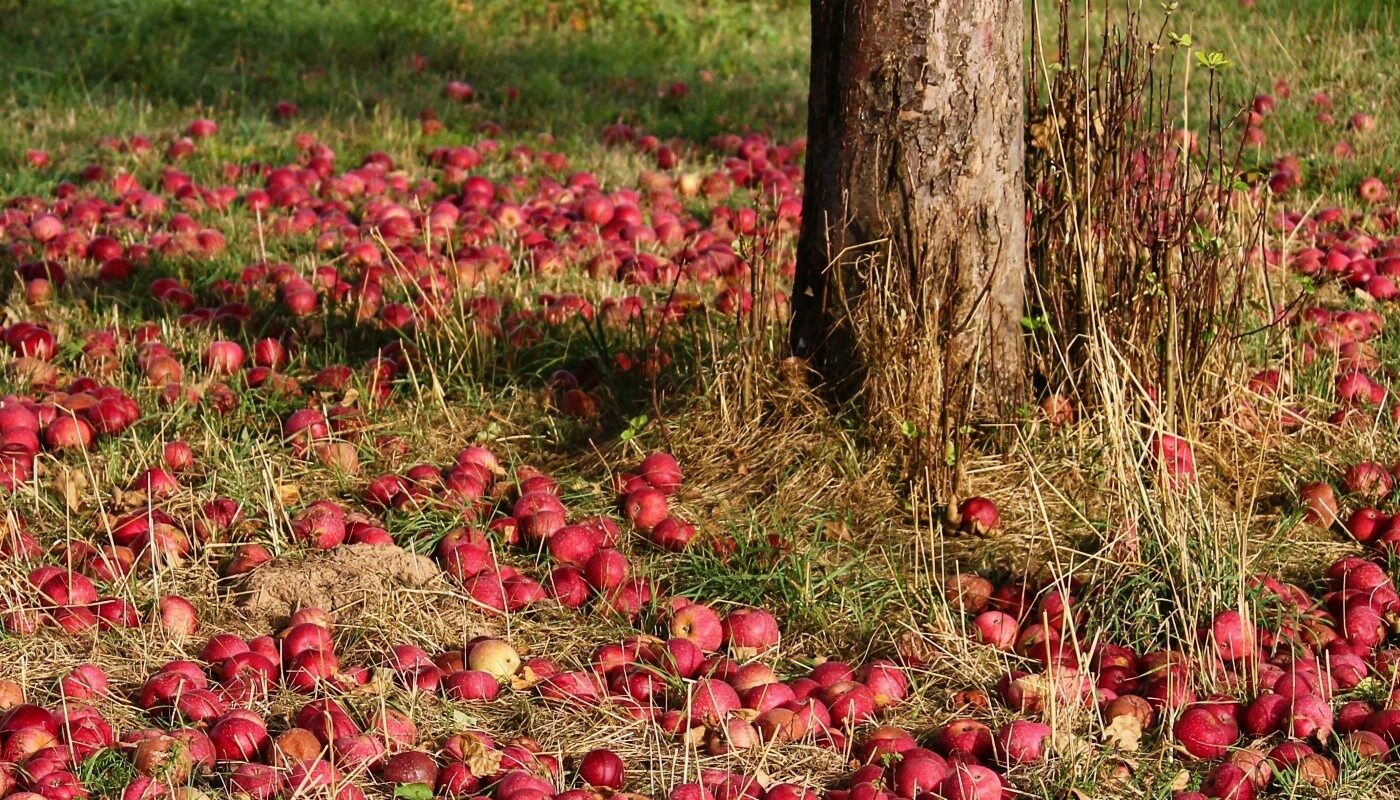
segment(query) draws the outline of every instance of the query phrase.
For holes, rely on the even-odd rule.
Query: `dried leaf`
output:
[[[699,747],[704,744],[708,730],[703,726],[695,726],[687,731],[683,738],[684,743],[691,747]]]
[[[823,523],[823,533],[826,539],[833,541],[850,541],[851,535],[849,529],[844,520],[829,520]]]
[[[759,768],[754,771],[753,776],[756,782],[766,791],[779,782],[763,769]]]
[[[1048,704],[1055,695],[1055,683],[1049,675],[1044,673],[1035,673],[1016,678],[1014,682],[1023,693],[1029,697],[1040,697]]]
[[[733,713],[734,715],[746,722],[752,723],[760,716],[760,712],[756,709],[742,708]]]
[[[483,778],[495,775],[499,772],[503,755],[501,751],[486,747],[476,736],[467,736],[461,738],[463,755],[463,760],[471,774],[479,778]]]
[[[520,691],[532,688],[540,682],[539,678],[531,667],[527,665],[521,668],[517,673],[510,678],[510,685],[513,690]]]
[[[1191,773],[1184,769],[1177,773],[1169,787],[1173,791],[1184,791],[1189,787],[1191,780]]]
[[[733,646],[731,650],[733,658],[741,662],[747,662],[752,660],[757,657],[760,652],[759,648],[749,647],[741,647]]]
[[[1069,730],[1058,730],[1052,735],[1051,742],[1052,749],[1063,759],[1072,762],[1091,756],[1093,751],[1093,744]]]
[[[1135,716],[1127,714],[1121,714],[1110,721],[1103,733],[1104,742],[1120,750],[1127,752],[1136,752],[1139,748],[1143,732],[1140,719]]]
[[[931,640],[924,635],[916,631],[906,631],[899,636],[896,642],[896,649],[902,661],[913,667],[921,667],[929,664],[937,658],[938,653]]]
[[[354,693],[372,696],[380,696],[390,691],[395,686],[395,673],[391,670],[381,667],[376,667],[371,669],[369,680],[355,689]]]
[[[1032,147],[1044,151],[1050,151],[1054,145],[1058,132],[1052,119],[1047,115],[1039,121],[1030,125]]]
[[[60,465],[52,480],[52,486],[64,500],[66,508],[70,511],[77,511],[81,509],[89,484],[87,477],[84,471]]]
[[[116,500],[116,505],[121,508],[128,509],[136,508],[147,504],[148,498],[147,493],[140,491],[132,491],[118,490]]]
[[[301,493],[299,487],[293,484],[277,484],[276,489],[278,499],[281,505],[285,506],[298,505],[301,499]]]

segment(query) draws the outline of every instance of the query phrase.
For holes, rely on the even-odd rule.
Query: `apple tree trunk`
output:
[[[837,401],[856,401],[872,438],[903,442],[913,471],[941,472],[936,492],[955,492],[959,438],[967,422],[1000,417],[1019,400],[1026,379],[1024,342],[1025,204],[1023,181],[1023,0],[812,0],[812,47],[804,205],[793,299],[792,351],[807,361]]]

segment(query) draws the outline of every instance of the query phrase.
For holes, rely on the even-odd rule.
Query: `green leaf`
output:
[[[1190,33],[1181,33],[1167,32],[1168,41],[1174,46],[1182,48],[1188,48],[1192,46],[1193,39]]]
[[[1203,68],[1213,71],[1223,69],[1231,65],[1231,63],[1222,52],[1217,51],[1213,51],[1208,53],[1198,51],[1195,55],[1198,63]]]
[[[1050,331],[1051,326],[1047,318],[1043,316],[1037,316],[1025,315],[1020,319],[1020,323],[1023,328],[1029,332]]]
[[[919,434],[917,426],[912,422],[907,420],[902,422],[900,426],[902,434],[907,438],[916,438]]]
[[[427,784],[421,783],[411,783],[397,786],[394,791],[394,797],[403,800],[431,800],[434,796],[433,788]]]

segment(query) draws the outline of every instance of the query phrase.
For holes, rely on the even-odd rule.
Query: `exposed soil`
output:
[[[332,613],[338,628],[361,628],[368,634],[392,629],[412,631],[423,638],[441,642],[467,639],[490,632],[483,615],[475,612],[431,559],[396,547],[351,545],[301,558],[280,559],[260,567],[234,589],[235,606],[244,614],[241,622],[256,632],[279,628],[298,609],[316,606]]]

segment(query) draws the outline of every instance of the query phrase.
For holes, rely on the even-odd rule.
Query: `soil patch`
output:
[[[413,642],[449,646],[491,631],[486,622],[431,559],[392,546],[350,545],[307,556],[279,559],[257,569],[234,589],[234,604],[243,614],[242,622],[260,634],[279,629],[297,609],[312,607],[324,609],[333,615],[338,631],[360,631],[365,637],[393,644]]]

